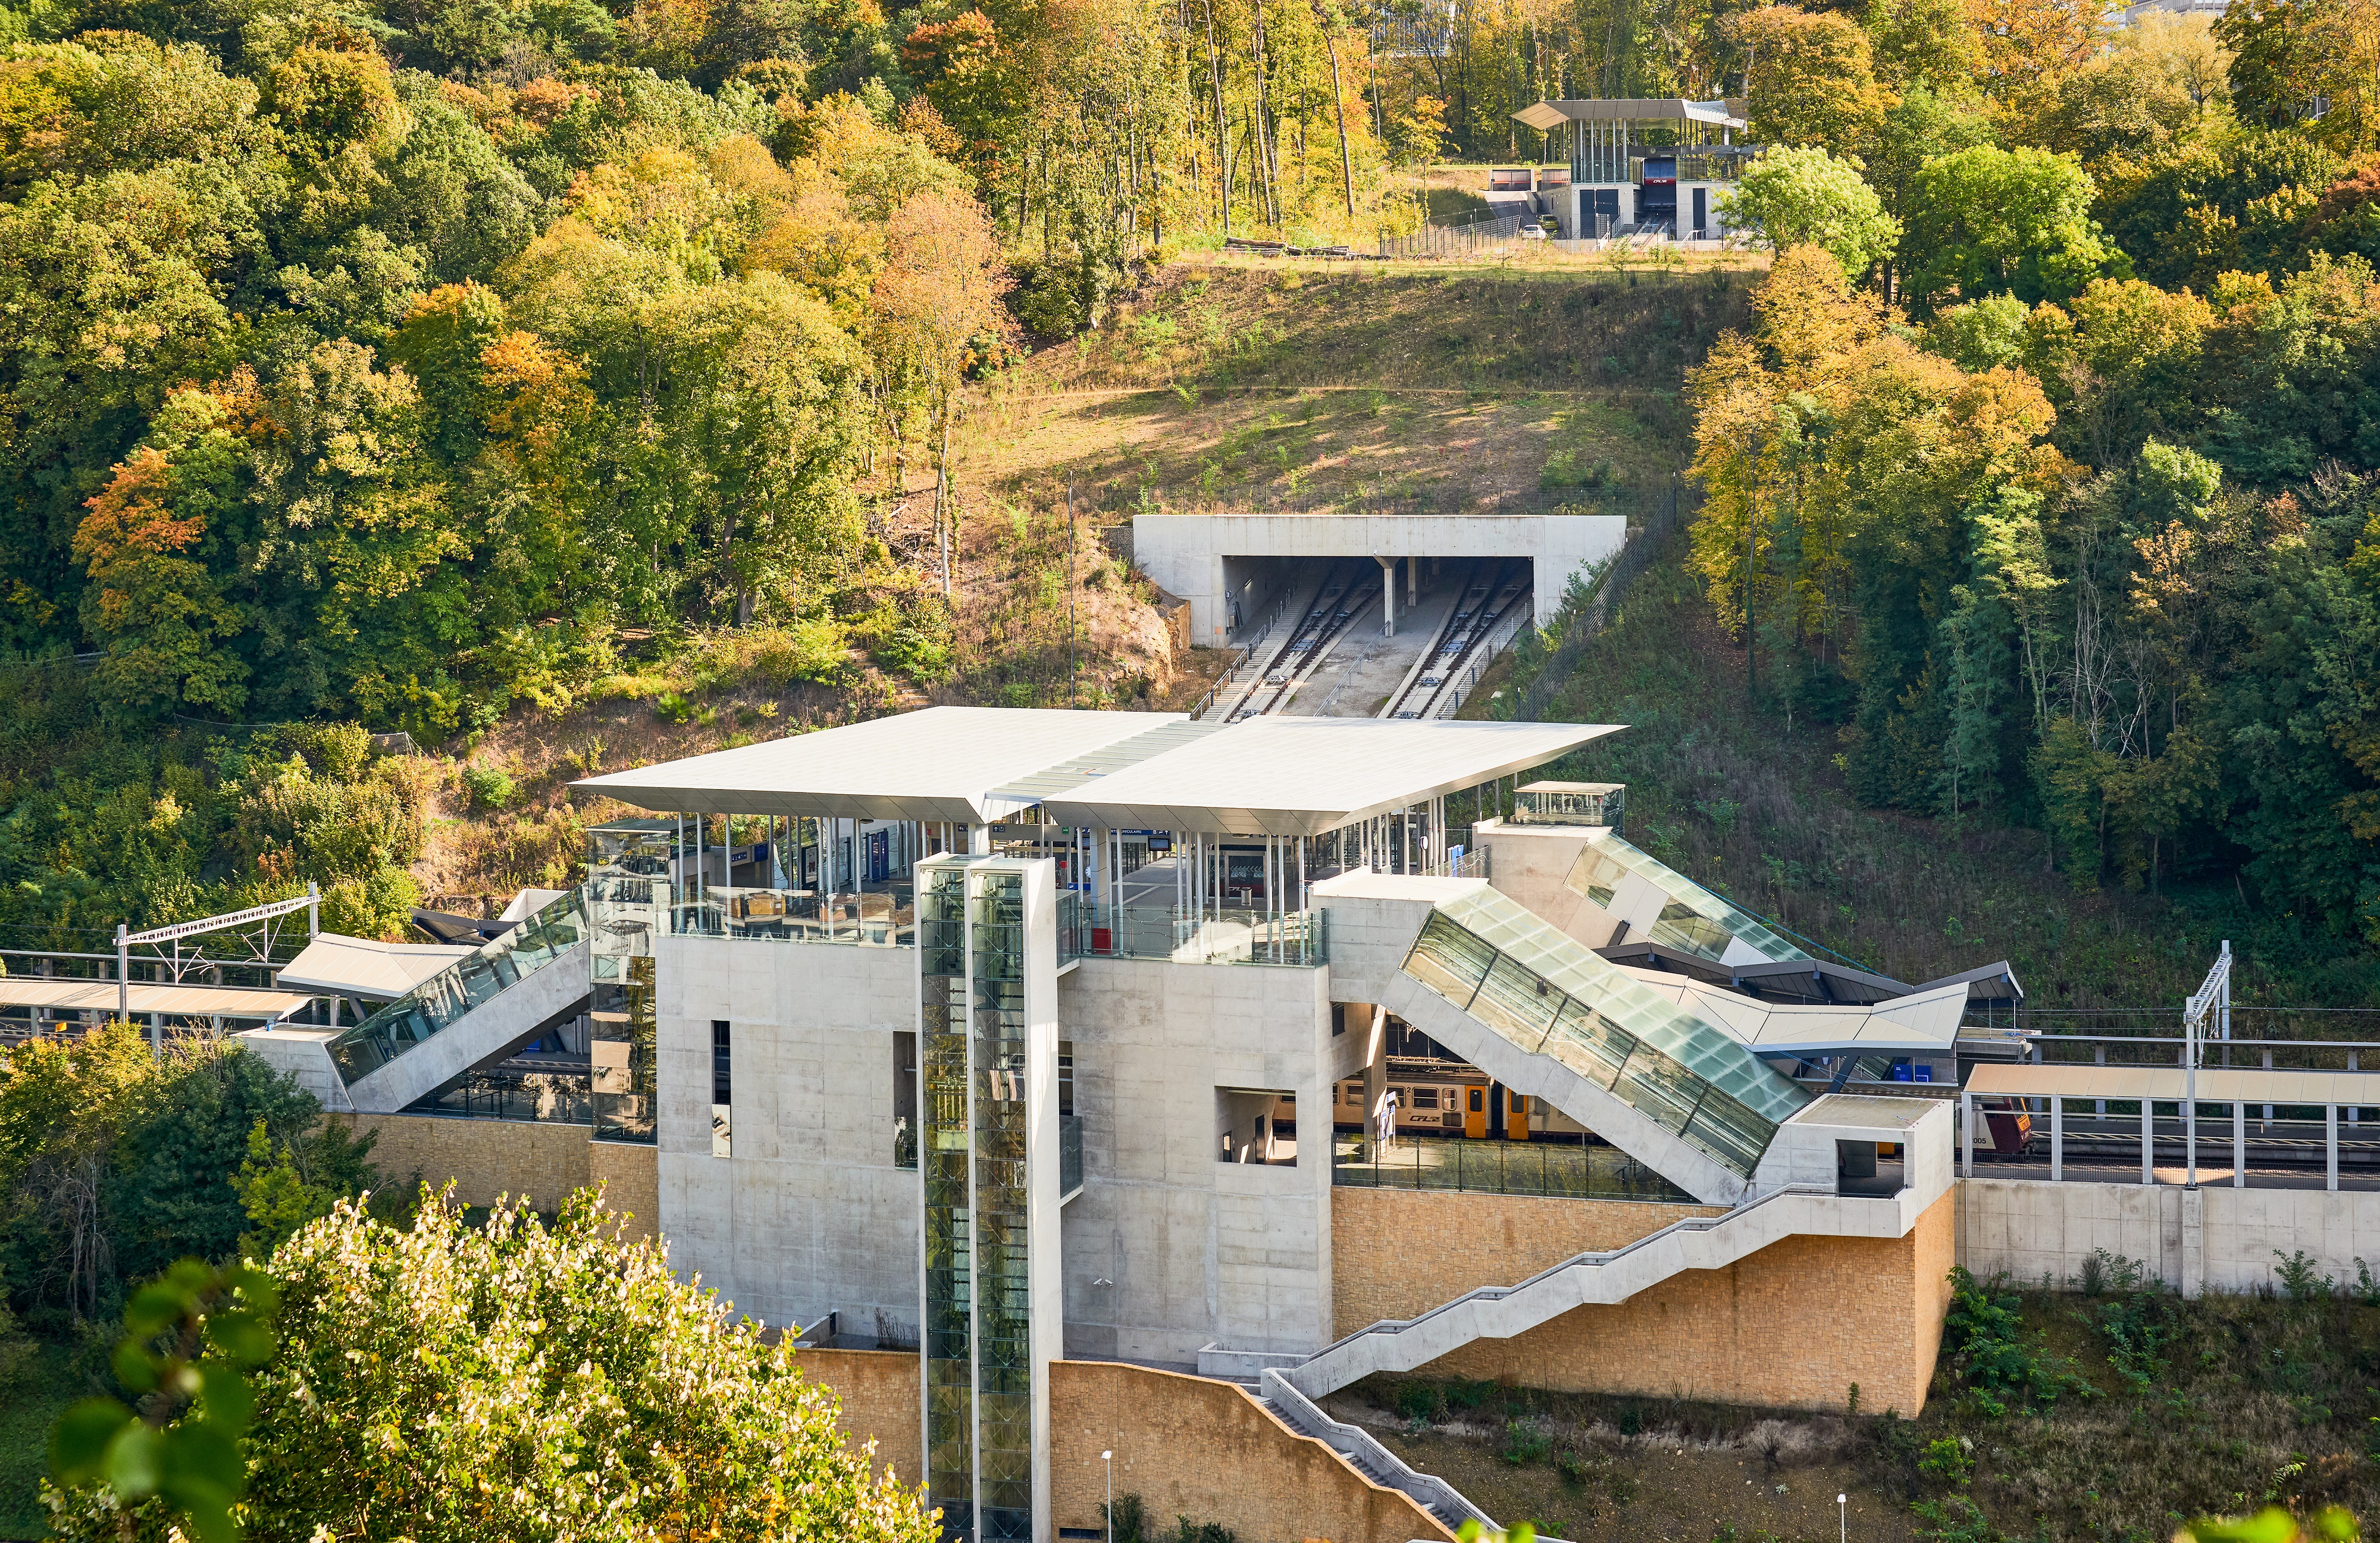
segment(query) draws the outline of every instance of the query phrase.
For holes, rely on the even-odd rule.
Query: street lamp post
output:
[[[1847,1493],[1839,1492],[1838,1498],[1839,1511],[1839,1537],[1841,1543],[1847,1543]]]
[[[1106,1467],[1106,1480],[1107,1500],[1105,1511],[1106,1520],[1107,1543],[1113,1543],[1113,1526],[1112,1450],[1103,1450],[1100,1455]]]

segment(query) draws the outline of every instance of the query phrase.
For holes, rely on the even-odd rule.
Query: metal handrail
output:
[[[1304,1371],[1327,1356],[1374,1334],[1398,1334],[1471,1302],[1501,1301],[1574,1267],[1605,1266],[1678,1233],[1711,1232],[1774,1201],[1795,1196],[1834,1197],[1836,1192],[1828,1185],[1792,1183],[1740,1203],[1720,1216],[1685,1218],[1614,1250],[1585,1250],[1510,1286],[1478,1287],[1410,1319],[1382,1319],[1327,1345],[1297,1368]]]
[[[1389,1477],[1388,1487],[1406,1494],[1432,1512],[1449,1511],[1477,1521],[1484,1530],[1496,1531],[1496,1523],[1482,1510],[1440,1476],[1418,1472],[1362,1428],[1332,1419],[1275,1367],[1263,1367],[1258,1378],[1262,1396],[1279,1406],[1276,1411],[1291,1428],[1353,1460],[1358,1455]]]

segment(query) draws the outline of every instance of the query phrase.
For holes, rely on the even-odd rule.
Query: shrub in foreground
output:
[[[238,1508],[249,1538],[285,1543],[324,1537],[475,1543],[497,1537],[604,1543],[661,1537],[746,1540],[832,1537],[858,1543],[929,1543],[938,1531],[915,1490],[877,1475],[837,1432],[833,1394],[801,1377],[794,1350],[726,1313],[713,1295],[674,1279],[656,1245],[619,1239],[616,1218],[582,1191],[548,1228],[521,1202],[498,1209],[482,1228],[466,1226],[456,1208],[431,1197],[407,1229],[376,1220],[350,1201],[284,1242],[264,1268],[280,1284],[279,1347],[255,1379],[256,1411],[245,1445],[247,1498]],[[48,1490],[56,1537],[71,1540],[166,1539],[170,1519],[154,1500],[124,1513],[103,1489]]]

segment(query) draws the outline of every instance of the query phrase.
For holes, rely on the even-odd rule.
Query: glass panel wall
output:
[[[921,1350],[924,1363],[927,1481],[932,1502],[941,1508],[946,1536],[964,1536],[973,1530],[974,1427],[969,1155],[971,1144],[967,1079],[965,867],[959,860],[921,868],[919,894],[921,1130],[924,1236],[924,1322]]]
[[[1521,1050],[1548,1054],[1747,1179],[1780,1123],[1808,1101],[1810,1095],[1762,1062],[1739,1041],[1654,992],[1506,897],[1487,890],[1438,906],[1410,952],[1403,971]]]
[[[1808,959],[1807,955],[1755,917],[1613,834],[1587,844],[1565,878],[1566,887],[1601,906],[1609,907],[1615,887],[1629,873],[1642,877],[1669,898],[1649,931],[1653,941],[1718,963],[1730,939],[1739,941],[1765,959],[1780,962]]]
[[[583,893],[575,889],[555,899],[505,934],[491,942],[334,1039],[327,1049],[343,1079],[349,1085],[431,1038],[528,975],[551,964],[587,938],[588,917]]]
[[[1026,1168],[1027,1125],[1023,875],[1012,870],[972,874],[974,1036],[974,1142],[978,1299],[976,1334],[979,1539],[1031,1538],[1031,1379]]]

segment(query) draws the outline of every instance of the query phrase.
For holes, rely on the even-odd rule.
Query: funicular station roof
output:
[[[1170,830],[1252,837],[1314,836],[1537,767],[1621,725],[1260,717],[1230,723],[1196,722],[1181,714],[957,707],[940,707],[583,780],[573,785],[650,810],[685,813],[993,823],[1037,808],[1053,823],[1091,828]]]

